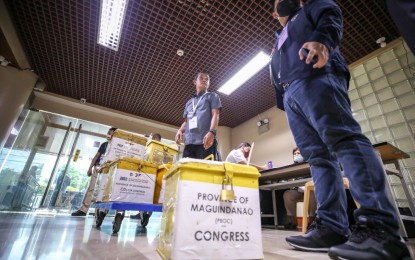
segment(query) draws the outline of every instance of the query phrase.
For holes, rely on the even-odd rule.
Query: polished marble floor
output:
[[[136,221],[126,217],[118,234],[112,234],[112,223],[113,217],[106,217],[100,230],[94,227],[94,217],[72,217],[67,214],[46,214],[46,212],[30,213],[14,213],[0,212],[0,259],[56,259],[60,260],[69,259],[97,259],[101,260],[108,259],[162,259],[156,252],[160,223],[160,213],[154,213],[147,227],[143,229]],[[326,253],[310,253],[292,250],[285,242],[285,236],[297,234],[299,232],[267,229],[262,229],[264,259],[309,259],[314,260],[329,259]],[[413,257],[415,252],[415,239],[410,239],[408,243]]]

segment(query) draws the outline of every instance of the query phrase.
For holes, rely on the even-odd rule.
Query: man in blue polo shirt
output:
[[[202,159],[212,154],[215,156],[215,160],[220,160],[217,151],[217,144],[216,133],[219,121],[219,116],[222,105],[218,94],[212,92],[208,92],[210,82],[210,78],[208,74],[199,72],[193,81],[196,88],[196,92],[190,100],[186,103],[183,115],[184,121],[182,124],[175,137],[176,143],[179,144],[185,134],[185,147],[183,153],[183,157]]]

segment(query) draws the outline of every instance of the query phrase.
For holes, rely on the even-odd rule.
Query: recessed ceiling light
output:
[[[378,39],[377,38],[376,43],[381,44],[379,43],[385,42],[386,38],[385,40],[385,37],[382,37]]]
[[[102,45],[116,51],[118,50],[120,39],[125,13],[127,6],[128,0],[101,0],[100,26],[98,36],[98,44]]]
[[[241,69],[230,79],[221,87],[217,90],[220,92],[227,95],[231,94],[234,91],[269,63],[269,55],[268,55],[261,51]]]

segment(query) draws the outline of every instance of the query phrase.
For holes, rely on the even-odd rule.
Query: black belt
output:
[[[291,81],[289,82],[288,82],[281,84],[285,92],[287,90],[290,85],[291,85],[292,81]]]

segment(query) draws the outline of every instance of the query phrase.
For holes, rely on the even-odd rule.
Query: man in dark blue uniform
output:
[[[415,1],[411,0],[378,0],[389,12],[392,18],[399,30],[402,36],[405,40],[413,54],[415,55],[415,35],[414,31],[415,25]]]
[[[183,157],[186,157],[198,159],[203,159],[213,153],[215,160],[221,160],[218,158],[216,132],[218,127],[220,111],[222,107],[220,99],[218,94],[212,92],[208,92],[210,81],[209,75],[205,73],[198,73],[193,81],[196,88],[196,94],[186,103],[183,115],[184,121],[177,133],[175,139],[177,144],[180,144],[184,133],[185,137],[185,147],[183,153]]]
[[[339,43],[342,36],[342,16],[340,8],[331,0],[311,0],[301,7],[300,0],[276,0],[274,5],[278,20],[284,28],[278,36],[271,62],[271,73],[275,88],[284,93],[284,106],[292,133],[304,159],[310,163],[315,189],[315,193],[318,206],[316,219],[305,235],[286,237],[287,242],[296,249],[309,251],[328,252],[333,259],[401,259],[410,255],[406,246],[401,240],[396,213],[386,194],[384,169],[370,142],[361,132],[360,126],[353,118],[347,91],[350,76],[346,62],[339,50]],[[348,225],[346,195],[338,162],[340,162],[350,183],[350,189],[354,199],[362,206],[354,212],[357,225],[350,236]]]

